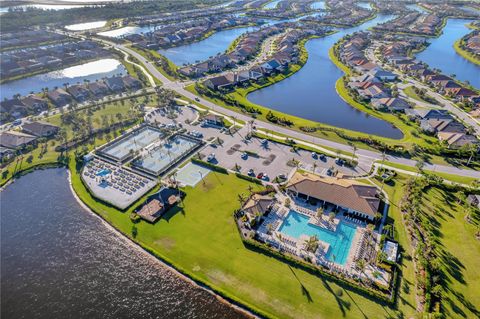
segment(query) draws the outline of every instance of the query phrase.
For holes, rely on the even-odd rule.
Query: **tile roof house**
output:
[[[92,93],[94,95],[97,97],[102,97],[108,94],[109,92],[109,90],[106,84],[102,81],[97,81],[99,82],[93,82],[88,84],[88,88]]]
[[[439,140],[445,142],[449,146],[447,147],[457,149],[455,148],[460,148],[463,146],[473,144],[479,144],[479,142],[475,137],[471,135],[467,135],[464,133],[441,132],[440,132],[438,135]]]
[[[411,110],[406,110],[405,112],[408,116],[412,118],[425,119],[452,119],[452,116],[446,110],[424,109],[409,109]]]
[[[19,99],[15,98],[14,99],[6,100],[0,102],[0,113],[7,113],[14,117],[15,118],[20,118],[26,116],[28,113],[28,109]]]
[[[410,104],[409,104],[404,100],[400,98],[388,97],[387,98],[373,99],[371,101],[372,106],[378,109],[385,109],[391,111],[403,111],[406,109],[411,108]]]
[[[236,84],[235,83],[225,75],[220,75],[222,76],[219,76],[208,79],[204,82],[206,86],[210,88],[215,90],[225,88],[229,88]]]
[[[452,119],[438,119],[432,118],[434,119],[428,119],[422,120],[420,125],[423,130],[432,133],[446,132],[455,133],[462,133],[466,131],[464,125]]]
[[[34,143],[37,138],[37,137],[28,134],[15,131],[7,131],[0,134],[0,146],[2,146],[11,149],[20,149],[26,146]]]
[[[47,94],[48,98],[58,107],[64,106],[72,101],[72,97],[64,90],[60,88],[55,90],[47,92]]]
[[[286,186],[287,191],[295,196],[310,198],[314,198],[318,200],[324,201],[345,209],[351,213],[373,220],[379,209],[380,201],[377,188],[373,186],[368,185],[351,180],[343,179],[339,179],[328,177],[322,177],[308,173],[302,173],[296,172],[289,181]]]
[[[31,123],[26,123],[22,125],[22,130],[27,133],[38,137],[47,137],[55,135],[59,130],[60,128],[57,126],[53,125],[49,123],[39,122],[29,122]]]
[[[104,79],[105,83],[110,90],[114,92],[120,92],[124,90],[125,89],[125,85],[121,76],[114,76]]]
[[[71,94],[75,100],[79,101],[77,102],[82,102],[88,99],[90,95],[90,91],[88,90],[86,85],[85,85],[75,84],[77,85],[72,85],[68,87],[67,88],[67,92]]]
[[[43,111],[48,109],[48,103],[46,99],[38,97],[38,96],[32,94],[22,98],[21,101],[26,107],[34,111],[38,112]]]

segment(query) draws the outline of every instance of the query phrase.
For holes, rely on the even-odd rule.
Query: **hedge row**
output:
[[[242,174],[237,172],[235,175],[239,178],[246,180],[250,182],[255,183],[261,185],[263,184],[261,180],[257,179],[257,178]]]
[[[196,158],[192,158],[192,162],[199,165],[206,167],[210,169],[221,173],[228,174],[228,170],[224,168],[214,164],[201,160],[200,160]]]
[[[303,262],[297,259],[281,253],[263,244],[261,244],[253,240],[244,238],[241,236],[245,246],[250,249],[254,250],[258,250],[270,256],[284,261],[314,275],[330,279],[336,283],[342,285],[348,285],[351,289],[357,293],[366,295],[368,297],[378,299],[390,305],[395,304],[395,293],[390,294],[390,292],[383,293],[375,291],[375,290],[360,286],[356,282],[339,277],[319,268],[305,262]],[[398,278],[396,270],[392,281],[393,285],[398,284]]]

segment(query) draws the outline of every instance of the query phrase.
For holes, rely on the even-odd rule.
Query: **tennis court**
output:
[[[182,184],[188,186],[194,187],[199,181],[207,175],[211,170],[205,167],[190,162],[185,166],[177,172],[176,180]]]
[[[144,127],[132,132],[101,150],[102,153],[116,160],[122,161],[128,156],[131,150],[135,151],[133,152],[139,151],[151,144],[160,140],[165,135],[160,131],[151,127]]]
[[[199,145],[198,141],[181,136],[176,136],[164,144],[156,147],[148,151],[148,154],[133,163],[135,167],[142,169],[157,176],[164,172],[172,165]]]

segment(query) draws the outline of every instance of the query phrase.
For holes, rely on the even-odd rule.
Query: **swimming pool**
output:
[[[331,245],[326,255],[327,259],[340,265],[344,265],[346,262],[354,236],[356,231],[356,227],[342,222],[338,225],[335,232],[310,224],[309,223],[309,217],[291,210],[280,227],[279,231],[291,237],[298,238],[302,235],[312,236],[316,235],[318,239]]]
[[[101,176],[103,177],[108,175],[112,172],[110,170],[106,169],[103,169],[99,170],[96,174],[97,176]]]

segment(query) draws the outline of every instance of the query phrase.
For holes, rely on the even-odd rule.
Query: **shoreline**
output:
[[[190,284],[196,288],[199,288],[207,292],[213,296],[219,301],[224,304],[227,305],[235,310],[240,312],[250,318],[259,319],[264,318],[255,314],[240,304],[234,303],[228,300],[216,292],[211,288],[198,282],[181,272],[172,265],[169,264],[160,258],[145,250],[142,246],[128,238],[125,234],[118,230],[103,218],[92,210],[82,201],[73,188],[72,179],[72,174],[69,168],[65,168],[67,172],[67,177],[70,190],[75,200],[84,210],[100,220],[102,224],[118,238],[122,240],[136,250],[152,260],[159,263],[164,267],[173,273],[179,278]]]

